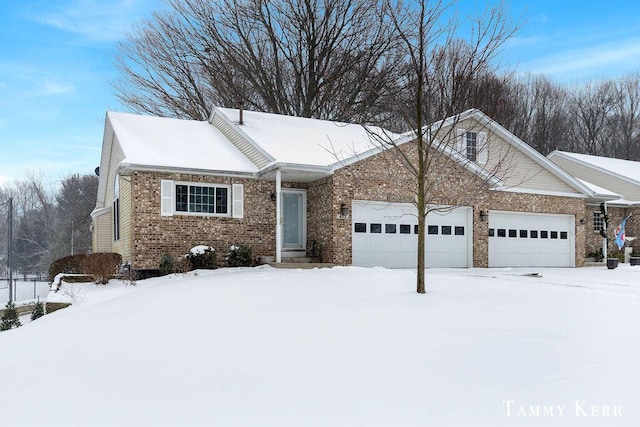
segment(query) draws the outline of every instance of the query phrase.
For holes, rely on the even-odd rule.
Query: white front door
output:
[[[306,190],[290,189],[282,189],[282,213],[283,221],[282,246],[285,251],[306,251]]]

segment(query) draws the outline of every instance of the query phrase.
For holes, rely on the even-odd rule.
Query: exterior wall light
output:
[[[479,214],[480,220],[485,223],[488,217],[489,216],[488,211],[484,210],[480,210]]]
[[[273,202],[277,201],[276,200],[276,194],[273,192],[271,192],[270,195],[270,200]]]
[[[340,217],[342,218],[346,218],[348,214],[348,208],[346,204],[345,203],[341,203],[340,206]]]

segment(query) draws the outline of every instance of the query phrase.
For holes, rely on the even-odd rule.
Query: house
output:
[[[587,216],[589,220],[587,227],[585,250],[587,255],[597,253],[602,247],[602,238],[600,234],[604,224],[603,214],[605,207],[609,218],[609,225],[615,227],[628,215],[632,215],[626,225],[626,236],[639,236],[640,229],[638,225],[640,221],[640,162],[590,155],[566,152],[555,150],[547,156],[552,162],[600,194],[602,197],[586,201]]]
[[[182,120],[112,112],[106,114],[96,209],[93,213],[93,251],[117,251],[135,270],[154,270],[165,252],[177,258],[197,244],[209,244],[224,253],[231,244],[246,243],[257,257],[278,262],[306,255],[319,256],[323,261],[340,265],[416,267],[417,221],[413,204],[415,180],[404,163],[415,155],[415,138],[411,135],[397,135],[380,128],[215,107],[207,121]],[[583,264],[586,229],[584,224],[586,200],[596,202],[604,195],[570,175],[478,110],[471,110],[433,125],[430,129],[443,141],[431,158],[429,201],[440,210],[428,214],[426,251],[428,267],[578,266]],[[379,140],[393,140],[398,148],[384,149]]]

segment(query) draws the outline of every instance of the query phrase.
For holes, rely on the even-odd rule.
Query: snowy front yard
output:
[[[140,281],[136,287],[112,281],[108,286],[75,285],[76,304],[18,329],[0,333],[0,419],[3,425],[28,426],[417,426],[640,426],[640,269],[626,266],[610,271],[603,268],[561,269],[511,269],[427,270],[427,296],[414,293],[414,272],[382,269],[340,268],[318,270],[226,269]]]

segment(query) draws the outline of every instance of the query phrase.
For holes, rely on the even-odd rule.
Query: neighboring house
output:
[[[598,200],[587,200],[587,215],[590,219],[588,226],[585,250],[587,255],[597,253],[602,247],[602,239],[600,232],[604,224],[601,204],[604,203],[609,217],[609,234],[612,238],[612,229],[618,226],[623,218],[630,214],[631,218],[627,221],[626,236],[636,237],[640,231],[640,181],[640,162],[559,151],[554,151],[547,156],[550,160],[570,174],[582,181],[586,185],[602,195]],[[640,244],[640,240],[633,243]]]
[[[378,128],[215,107],[208,121],[182,120],[109,112],[106,117],[96,209],[93,213],[93,251],[116,251],[136,270],[156,269],[164,252],[178,258],[198,243],[211,245],[224,255],[231,244],[247,244],[259,258],[277,261],[308,255],[319,256],[322,261],[342,265],[415,267],[417,247],[414,181],[394,151],[401,149],[410,156],[415,147],[411,136],[395,135]],[[565,172],[478,110],[470,110],[455,118],[443,121],[443,130],[454,125],[452,141],[434,154],[434,166],[430,175],[431,200],[439,206],[456,207],[448,212],[432,213],[427,217],[428,233],[426,241],[428,267],[578,266],[583,264],[585,239],[585,201],[598,201],[604,196]],[[372,135],[384,135],[397,141],[400,148],[385,150],[372,142]]]

